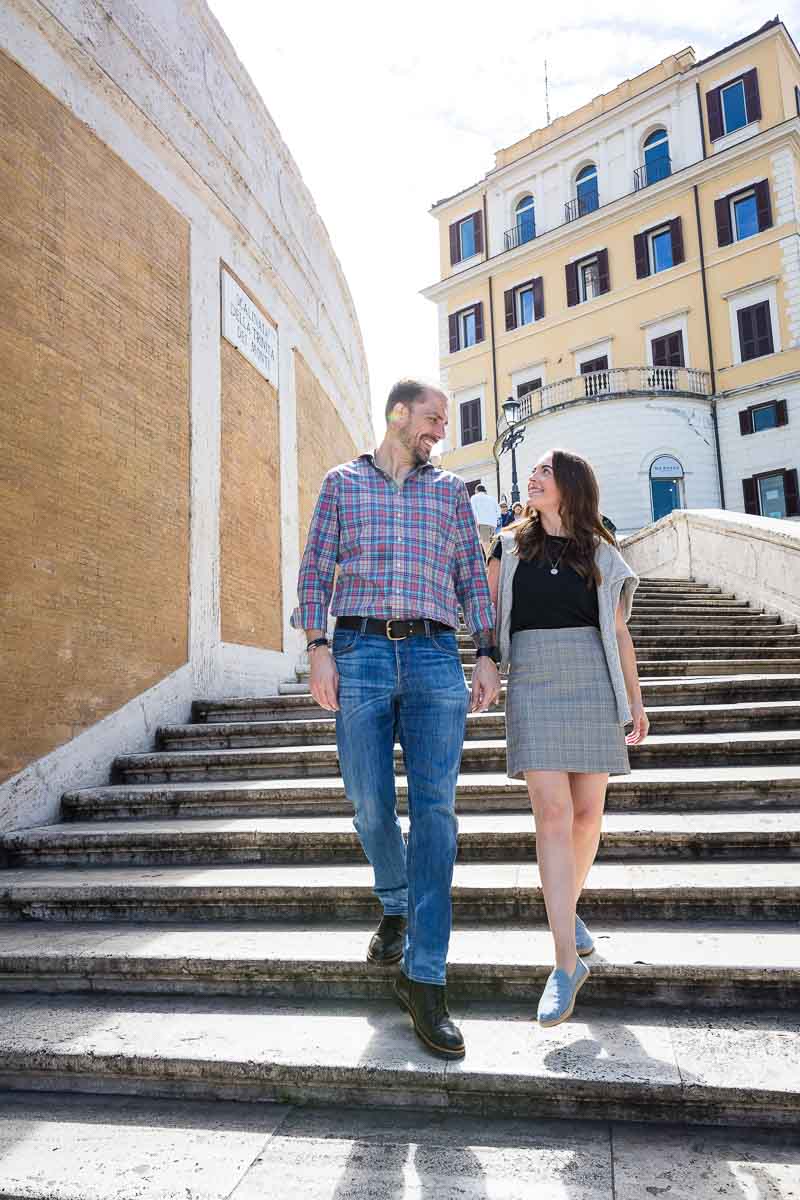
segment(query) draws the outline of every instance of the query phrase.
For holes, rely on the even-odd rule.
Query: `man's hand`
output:
[[[501,689],[501,681],[499,672],[494,662],[487,656],[483,656],[477,659],[472,678],[470,712],[484,712],[497,700]]]
[[[312,696],[321,707],[329,711],[335,711],[339,710],[338,695],[339,675],[330,649],[325,646],[317,646],[310,651],[310,688]]]

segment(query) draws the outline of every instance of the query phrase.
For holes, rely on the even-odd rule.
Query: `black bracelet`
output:
[[[327,637],[323,636],[307,643],[306,652],[309,652],[312,648],[323,645],[327,647],[329,644]]]

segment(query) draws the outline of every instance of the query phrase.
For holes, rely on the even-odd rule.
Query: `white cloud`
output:
[[[249,0],[210,0],[210,5],[259,90],[301,170],[325,222],[351,288],[362,327],[370,369],[376,429],[381,431],[384,397],[395,378],[408,373],[435,377],[438,371],[436,309],[417,293],[438,276],[438,230],[427,210],[434,201],[478,180],[493,164],[494,152],[545,123],[543,61],[549,60],[551,117],[565,113],[690,43],[701,57],[756,29],[774,14],[744,0],[673,1],[664,17],[649,12],[643,21],[641,4],[610,0],[600,10],[588,0],[576,0],[561,8],[500,0],[491,5],[470,0],[448,5],[410,0],[398,7],[362,0],[306,0],[299,5],[255,5]],[[800,0],[793,0],[781,14],[791,33],[800,28]]]

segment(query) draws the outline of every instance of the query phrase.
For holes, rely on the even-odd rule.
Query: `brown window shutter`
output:
[[[748,435],[754,433],[752,409],[748,408],[739,412],[740,431],[741,435]]]
[[[718,245],[721,247],[733,243],[733,235],[730,210],[730,205],[728,197],[724,197],[715,201],[715,214],[717,229]]]
[[[515,289],[510,289],[504,292],[505,310],[505,323],[507,331],[517,328],[517,319],[515,293]]]
[[[785,501],[787,516],[796,516],[800,515],[800,500],[798,496],[798,473],[796,469],[790,469],[783,472]]]
[[[748,122],[759,120],[762,116],[757,71],[755,68],[743,74],[742,79],[744,86],[746,110]]]
[[[481,342],[484,338],[483,303],[481,302],[474,306],[475,319],[476,342]]]
[[[460,249],[459,226],[459,222],[449,225],[450,255],[450,261],[451,265],[457,264],[460,260]]]
[[[544,306],[543,281],[543,277],[535,277],[533,283],[534,320],[539,320],[543,318],[545,313]]]
[[[776,425],[779,427],[788,425],[788,418],[787,401],[784,399],[780,399],[775,402],[776,410]]]
[[[578,267],[577,263],[568,263],[565,267],[566,282],[567,302],[568,306],[573,306],[577,305],[579,301],[578,282]]]
[[[670,222],[672,245],[673,266],[685,262],[684,246],[682,230],[682,222],[680,216]]]
[[[459,351],[459,338],[458,313],[449,316],[449,345],[451,354]]]
[[[747,361],[757,356],[757,338],[754,319],[754,311],[757,306],[752,306],[748,308],[738,309],[737,318],[740,347],[740,354],[742,361]]]
[[[681,330],[667,336],[667,353],[668,365],[673,366],[685,366],[683,344],[683,338]]]
[[[600,293],[603,294],[610,291],[610,280],[608,251],[604,249],[599,251],[597,256],[598,262],[599,286]]]
[[[706,97],[707,105],[707,112],[710,140],[713,141],[722,137],[724,131],[722,110],[721,93],[721,89],[717,88],[708,92]]]
[[[481,211],[476,211],[472,216],[474,223],[474,229],[475,247],[476,253],[483,254],[484,250],[484,240],[483,215]]]
[[[646,234],[638,234],[634,236],[634,252],[637,278],[643,278],[649,276],[650,272],[650,267]]]
[[[742,479],[742,483],[745,511],[747,514],[760,515],[760,510],[757,483],[755,478]]]
[[[765,179],[755,184],[755,193],[757,206],[758,222],[759,231],[771,228],[773,223],[772,216],[769,180]]]

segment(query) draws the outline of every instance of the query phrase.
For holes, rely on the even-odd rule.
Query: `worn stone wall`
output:
[[[279,417],[277,392],[234,346],[223,340],[221,346],[222,433],[220,541],[222,641],[275,650],[282,650],[281,526]]]
[[[294,370],[297,408],[298,448],[298,516],[300,553],[304,549],[311,520],[322,480],[330,467],[349,460],[372,446],[358,445],[343,422],[331,400],[299,352],[294,351]]]
[[[0,51],[0,426],[2,430],[0,529],[0,711],[3,715],[0,780],[4,780],[161,680],[187,660],[189,508],[189,233],[187,221],[28,73]]]

